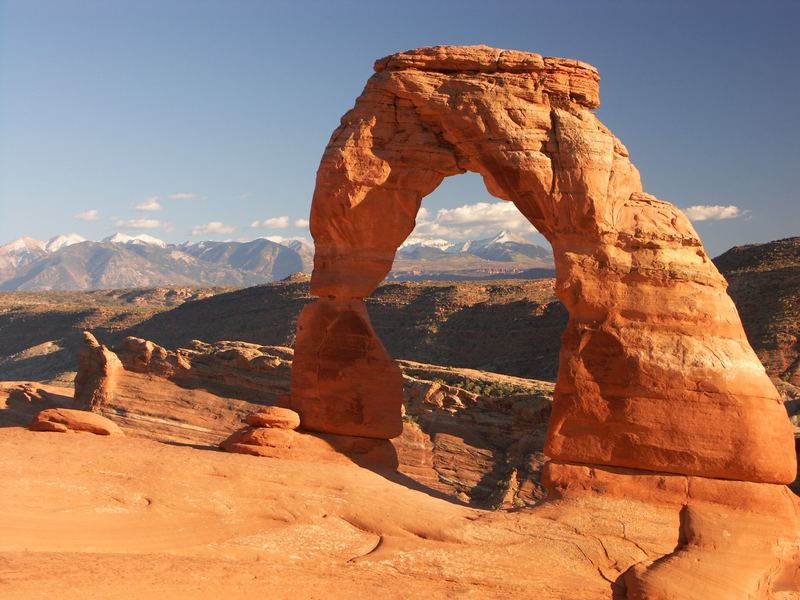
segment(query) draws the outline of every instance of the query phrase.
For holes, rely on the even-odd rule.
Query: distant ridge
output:
[[[57,236],[46,242],[24,236],[0,247],[0,291],[78,291],[174,285],[244,287],[279,280],[295,273],[311,273],[313,266],[313,246],[300,240],[285,240],[280,243],[264,238],[247,241],[205,241],[171,244],[148,234],[115,233],[96,242],[73,233]],[[398,252],[389,281],[501,279],[512,278],[518,279],[551,277],[554,272],[551,252],[507,231],[502,231],[493,237],[454,244],[443,240],[422,241],[402,247]]]

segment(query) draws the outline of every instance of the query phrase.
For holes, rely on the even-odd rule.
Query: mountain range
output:
[[[490,238],[454,243],[437,240],[406,245],[398,250],[392,270],[386,280],[393,281],[453,280],[537,278],[551,277],[555,274],[552,252],[508,231],[502,231]]]
[[[241,287],[281,279],[295,272],[309,271],[311,265],[310,258],[313,253],[307,245],[297,242],[284,245],[265,239],[258,239],[248,242],[212,242],[170,244],[148,235],[131,236],[117,233],[98,242],[86,240],[78,235],[59,236],[47,242],[21,238],[0,248],[0,291],[23,290],[27,291],[107,289],[170,285],[217,285]]]
[[[44,291],[110,289],[173,285],[244,287],[282,279],[294,273],[310,273],[313,265],[313,247],[299,239],[278,243],[262,238],[246,242],[232,241],[207,241],[170,244],[147,234],[132,236],[121,232],[97,241],[90,241],[76,234],[60,235],[46,241],[23,237],[0,247],[0,291]],[[389,280],[463,280],[487,278],[532,278],[553,276],[551,251],[505,231],[491,238],[458,243],[412,244],[399,249]]]

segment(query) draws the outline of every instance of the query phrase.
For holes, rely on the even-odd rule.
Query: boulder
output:
[[[118,425],[109,419],[93,412],[61,408],[50,408],[42,411],[35,416],[31,423],[29,428],[34,431],[42,431],[65,432],[71,431],[78,432],[87,432],[99,435],[124,435]]]

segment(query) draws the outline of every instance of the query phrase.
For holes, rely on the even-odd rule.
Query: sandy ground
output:
[[[619,538],[620,516],[631,507],[593,507],[591,527],[601,535],[593,540],[575,533],[588,524],[561,511],[482,512],[439,497],[400,477],[396,481],[357,466],[252,457],[131,438],[110,438],[86,434],[38,433],[8,426],[0,429],[0,598],[108,599],[257,597],[262,598],[509,598],[611,598],[616,572],[604,573],[602,529],[607,527],[609,539]],[[622,542],[628,554],[645,556],[632,542]]]

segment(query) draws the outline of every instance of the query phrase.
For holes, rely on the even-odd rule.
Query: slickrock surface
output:
[[[321,463],[353,463],[370,468],[380,468],[394,471],[398,466],[397,452],[389,441],[372,438],[362,438],[351,436],[340,436],[329,434],[312,434],[293,430],[268,427],[245,427],[235,432],[221,443],[219,447],[228,452],[292,460],[303,460]]]
[[[380,467],[393,470],[398,466],[396,451],[388,441],[371,438],[359,438],[351,436],[316,435],[295,431],[300,424],[300,418],[297,413],[289,409],[278,407],[265,407],[258,412],[247,416],[245,420],[250,425],[236,431],[219,444],[222,449],[231,452],[276,458],[313,460],[317,462],[331,462],[346,463],[352,461],[365,466]]]
[[[793,481],[796,470],[793,436],[780,398],[749,344],[723,278],[710,260],[690,222],[675,206],[642,192],[641,181],[624,145],[592,114],[598,103],[598,72],[583,63],[485,47],[441,47],[410,50],[380,60],[354,108],[343,117],[321,159],[311,211],[311,226],[316,252],[310,291],[321,298],[302,312],[297,329],[308,342],[296,345],[292,405],[301,415],[314,414],[309,429],[390,438],[399,430],[373,414],[375,405],[391,407],[385,417],[400,421],[398,392],[393,385],[380,396],[363,393],[356,383],[373,377],[371,357],[383,349],[363,315],[363,301],[389,272],[396,250],[412,231],[421,200],[445,178],[469,170],[481,174],[490,193],[513,202],[553,246],[557,275],[556,292],[571,315],[562,339],[560,368],[546,453],[557,460],[779,484]],[[316,318],[349,306],[333,327]],[[340,344],[349,351],[338,356],[323,351]]]
[[[753,598],[753,572],[763,566],[770,571],[770,597],[782,600],[797,598],[798,575],[794,565],[780,567],[774,556],[798,551],[788,536],[797,518],[783,486],[706,480],[675,475],[653,475],[646,486],[639,474],[631,486],[625,475],[594,468],[593,474],[555,473],[559,497],[535,509],[488,512],[447,502],[354,465],[264,458],[181,447],[130,437],[46,435],[9,427],[0,429],[0,490],[14,490],[0,495],[0,597],[11,600],[53,596],[62,600],[170,598],[217,599],[221,597],[320,598],[524,598],[596,600],[627,597],[705,600],[720,598]],[[678,561],[699,558],[695,571],[675,571]],[[672,582],[677,595],[661,595],[665,578]],[[654,571],[649,579],[639,574],[651,564]],[[674,558],[662,559],[677,547],[683,548]],[[736,545],[738,538],[758,545]]]
[[[92,412],[79,410],[60,408],[50,408],[42,411],[35,416],[29,427],[32,431],[67,432],[87,432],[102,436],[123,435],[122,431],[117,424],[107,418]]]

